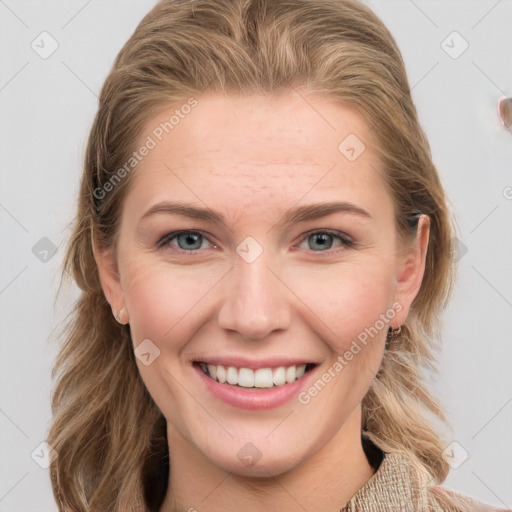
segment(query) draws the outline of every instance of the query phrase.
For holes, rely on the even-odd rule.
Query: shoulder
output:
[[[345,512],[388,512],[392,511],[451,512],[512,512],[510,509],[502,509],[487,505],[475,499],[456,492],[439,485],[433,485],[430,476],[418,465],[414,463],[409,454],[402,452],[387,452],[376,472],[356,493],[341,510]]]
[[[442,486],[438,485],[429,488],[428,491],[432,502],[436,504],[442,510],[447,510],[451,512],[457,512],[461,511],[466,512],[512,512],[511,509],[503,508],[498,508],[484,503],[473,498]]]

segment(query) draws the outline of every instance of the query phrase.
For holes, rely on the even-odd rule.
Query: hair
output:
[[[47,442],[59,453],[50,466],[53,493],[61,511],[132,511],[135,503],[143,503],[150,510],[157,510],[165,495],[169,465],[165,418],[150,396],[138,372],[128,325],[117,324],[102,289],[92,248],[94,239],[104,247],[115,247],[123,200],[133,180],[133,172],[119,179],[120,171],[133,154],[137,137],[156,114],[172,105],[179,105],[208,92],[227,94],[273,94],[303,88],[356,109],[371,127],[383,172],[394,200],[397,231],[402,238],[414,236],[415,226],[410,217],[419,211],[430,218],[430,233],[424,278],[401,333],[388,341],[380,370],[362,402],[363,431],[384,452],[401,452],[410,456],[411,464],[438,485],[445,480],[450,467],[442,455],[445,444],[438,430],[448,425],[442,406],[428,389],[427,376],[437,370],[435,355],[440,314],[446,304],[453,284],[452,227],[445,197],[425,133],[419,124],[402,57],[392,34],[369,8],[355,0],[162,0],[143,19],[116,58],[100,92],[98,110],[88,139],[78,201],[78,210],[64,262],[63,279],[68,272],[82,291],[66,322],[64,340],[51,375],[57,381],[52,396],[52,421]],[[445,510],[457,500],[445,497]]]

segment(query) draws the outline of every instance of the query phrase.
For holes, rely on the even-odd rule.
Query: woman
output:
[[[444,412],[423,381],[423,370],[433,364],[433,340],[440,310],[446,302],[452,284],[451,229],[444,194],[413,104],[401,55],[390,33],[368,8],[353,0],[163,0],[145,17],[118,56],[103,87],[86,154],[75,229],[65,263],[82,291],[54,372],[59,377],[53,398],[54,417],[48,441],[58,454],[50,467],[54,494],[61,510],[102,511],[153,510],[162,512],[240,510],[377,511],[406,510],[476,511],[493,509],[440,486],[450,469],[442,454],[446,445],[430,421],[445,421]]]

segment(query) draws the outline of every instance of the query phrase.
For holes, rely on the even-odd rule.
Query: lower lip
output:
[[[309,381],[316,368],[314,367],[294,382],[271,388],[245,388],[228,384],[223,384],[206,375],[197,364],[194,364],[194,369],[205,384],[207,388],[214,396],[231,405],[240,408],[254,410],[275,408],[287,402],[298,394],[301,390]]]

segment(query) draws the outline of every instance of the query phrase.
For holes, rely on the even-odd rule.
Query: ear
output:
[[[401,304],[402,308],[398,314],[394,317],[393,327],[397,328],[405,322],[409,312],[411,305],[421,286],[425,270],[426,258],[429,238],[430,226],[430,220],[427,215],[421,214],[418,220],[416,235],[413,241],[407,244],[405,248],[400,251],[396,273],[395,301]]]
[[[91,234],[93,254],[98,268],[101,286],[105,296],[111,307],[116,320],[120,323],[125,324],[129,322],[128,314],[125,305],[119,273],[118,269],[116,253],[113,248],[106,248],[101,245],[95,236]]]

